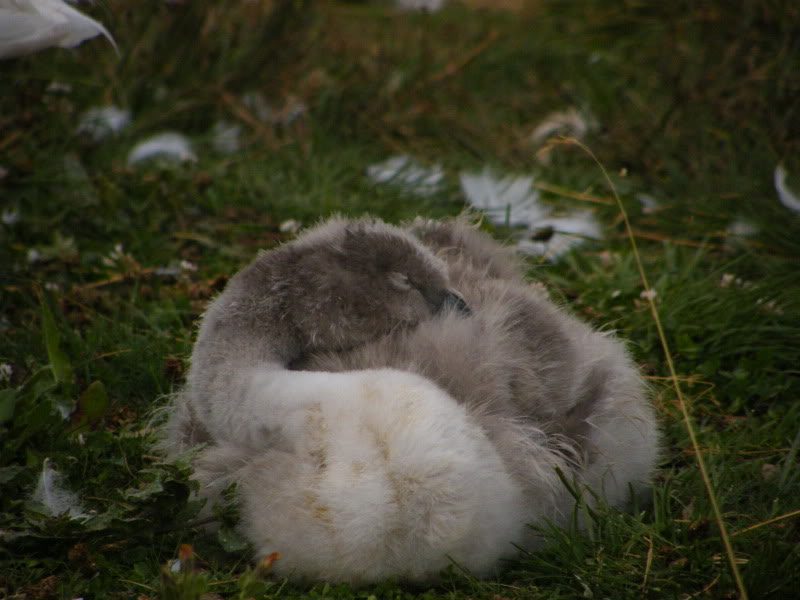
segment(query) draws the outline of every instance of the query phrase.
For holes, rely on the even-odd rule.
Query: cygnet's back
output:
[[[460,221],[430,224],[437,234],[420,236],[448,262],[451,283],[463,296],[472,313],[466,316],[445,312],[428,319],[415,328],[398,332],[353,350],[336,353],[316,353],[301,366],[305,369],[338,371],[389,367],[414,372],[433,380],[463,404],[488,435],[514,474],[537,497],[559,485],[554,473],[544,476],[540,465],[552,463],[569,470],[580,481],[604,492],[608,502],[622,506],[627,498],[629,482],[636,490],[650,482],[658,447],[654,413],[646,397],[645,388],[622,343],[607,334],[597,332],[553,304],[538,287],[526,284],[513,270],[513,259],[504,258],[507,250]]]

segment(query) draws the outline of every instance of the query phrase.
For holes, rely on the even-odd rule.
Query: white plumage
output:
[[[104,26],[60,0],[0,0],[0,59],[18,57],[51,47],[70,48],[98,35],[104,35],[116,49],[116,43]]]
[[[212,495],[232,481],[238,481],[243,530],[254,543],[259,556],[279,552],[282,558],[273,567],[279,575],[294,575],[301,578],[362,583],[393,577],[421,581],[435,575],[453,560],[482,576],[494,570],[500,557],[514,554],[513,542],[521,542],[525,531],[522,493],[481,428],[454,399],[426,379],[410,373],[385,369],[341,373],[294,373],[296,386],[286,382],[285,394],[269,418],[277,442],[269,449],[260,452],[224,444],[205,452],[198,463],[196,475]]]

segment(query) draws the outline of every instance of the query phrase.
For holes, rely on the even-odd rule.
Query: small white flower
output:
[[[650,290],[645,290],[640,293],[640,298],[645,299],[652,301],[654,301],[657,295],[657,294],[656,290],[652,289],[648,289]]]
[[[0,382],[10,381],[13,374],[13,368],[11,364],[5,363],[0,363]]]
[[[198,267],[193,263],[186,260],[181,260],[180,265],[181,269],[185,271],[189,271],[193,272],[197,271]]]

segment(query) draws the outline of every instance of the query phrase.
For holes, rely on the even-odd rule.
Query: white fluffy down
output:
[[[206,452],[195,475],[207,486],[206,493],[231,479],[217,480],[214,474],[225,474],[233,461],[241,460],[242,467],[233,478],[239,482],[243,531],[255,543],[259,556],[278,551],[282,558],[274,565],[279,575],[361,583],[393,577],[422,580],[434,577],[452,560],[481,576],[494,571],[501,557],[513,554],[526,529],[522,493],[481,428],[468,416],[464,408],[432,382],[414,374],[388,369],[339,373],[288,373],[297,388],[282,395],[296,404],[274,407],[271,432],[276,447],[257,453],[220,446]]]

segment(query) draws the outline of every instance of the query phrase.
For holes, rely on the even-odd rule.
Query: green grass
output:
[[[800,217],[780,205],[772,185],[772,171],[782,160],[798,185],[800,170],[800,7],[790,0],[658,4],[604,0],[532,2],[520,13],[486,12],[455,5],[433,15],[397,13],[383,4],[333,2],[215,3],[107,0],[91,10],[118,39],[120,58],[100,39],[0,64],[0,209],[18,214],[17,222],[0,224],[0,362],[12,368],[0,391],[0,597],[197,598],[205,591],[229,598],[733,598],[737,592],[680,412],[618,208],[579,198],[612,198],[594,161],[575,147],[557,146],[543,164],[527,137],[547,113],[573,106],[591,113],[600,125],[584,139],[608,169],[630,217],[705,458],[750,598],[795,598],[800,580],[800,481]],[[587,534],[553,530],[548,550],[519,558],[497,581],[479,581],[455,567],[430,589],[392,583],[356,590],[343,586],[301,586],[263,576],[234,536],[204,536],[190,527],[199,507],[187,502],[191,489],[186,465],[162,465],[151,449],[150,416],[180,384],[197,317],[210,297],[258,250],[291,238],[279,225],[291,218],[309,224],[334,212],[375,215],[394,222],[420,214],[435,217],[458,214],[465,208],[456,174],[488,165],[503,173],[534,174],[554,208],[594,210],[606,236],[553,264],[531,264],[531,273],[577,314],[626,338],[652,387],[666,438],[652,503],[627,514],[599,509]],[[364,168],[400,151],[445,168],[449,179],[441,191],[425,198],[369,182]],[[183,132],[194,141],[199,161],[177,169],[126,167],[127,152],[142,137],[167,129]],[[31,497],[46,457],[64,476],[92,518],[84,522],[47,516]],[[84,109],[112,102],[132,110],[133,122],[122,132],[96,145],[74,131]],[[259,124],[240,97],[257,90],[278,109],[301,100],[309,109],[289,125]],[[219,118],[241,124],[243,148],[231,156],[213,152],[210,129]],[[179,553],[181,544],[192,544],[197,572],[162,573]],[[732,236],[727,226],[741,216],[759,228],[751,237]],[[636,197],[643,192],[660,200],[658,211],[644,213]],[[53,90],[52,81],[68,84],[69,91]]]

